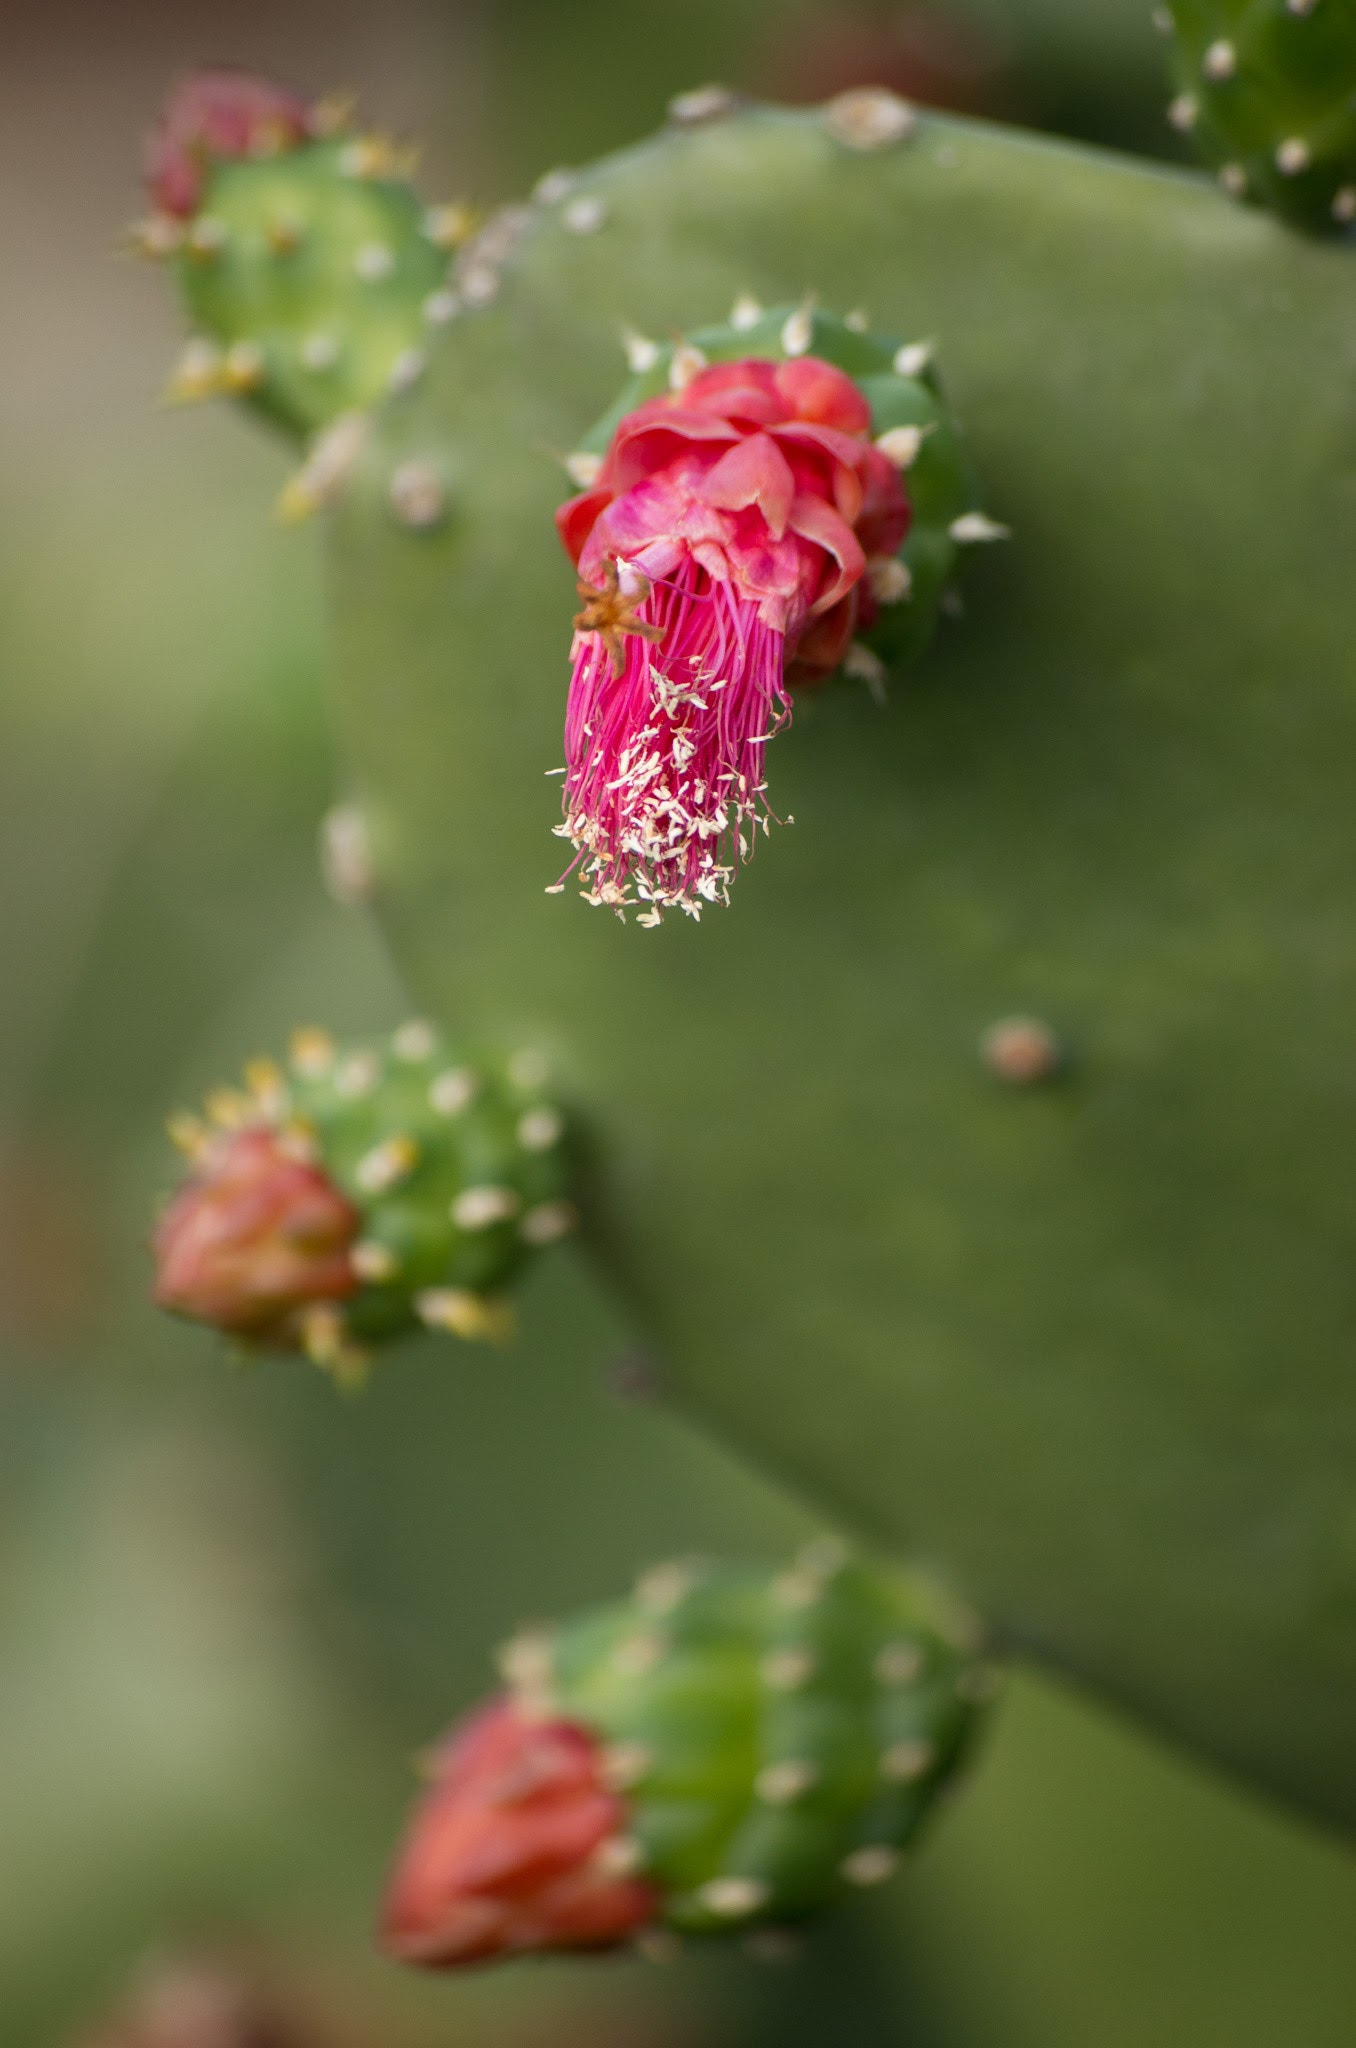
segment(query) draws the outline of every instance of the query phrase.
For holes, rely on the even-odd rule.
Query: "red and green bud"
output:
[[[475,1060],[449,1046],[432,1026],[416,1021],[382,1042],[339,1048],[321,1031],[297,1033],[287,1071],[260,1061],[247,1070],[246,1087],[211,1097],[205,1118],[176,1117],[170,1129],[190,1162],[187,1178],[167,1204],[154,1236],[158,1304],[261,1349],[301,1350],[343,1379],[361,1375],[370,1348],[422,1326],[474,1340],[503,1338],[513,1322],[504,1291],[536,1251],[566,1234],[577,1220],[567,1192],[563,1117],[543,1095],[541,1062],[533,1054]]]
[[[346,446],[354,439],[346,423],[421,374],[430,333],[457,310],[449,284],[450,252],[469,230],[470,218],[461,206],[425,207],[408,181],[412,157],[383,137],[351,129],[337,105],[311,107],[289,90],[243,73],[213,71],[194,75],[178,86],[149,149],[147,179],[153,212],[139,231],[143,249],[172,259],[194,331],[168,389],[174,401],[235,394],[293,434],[309,435],[345,422]],[[322,495],[312,466],[284,500],[284,510],[298,515]]]
[[[664,1567],[642,1579],[631,1601],[509,1644],[502,1659],[510,1689],[452,1736],[433,1764],[433,1781],[413,1815],[387,1899],[383,1939],[400,1959],[439,1968],[523,1951],[615,1945],[658,1928],[712,1936],[802,1920],[889,1876],[968,1750],[993,1673],[979,1658],[974,1620],[897,1570],[853,1558],[837,1544],[821,1544],[783,1573],[702,1565]]]
[[[565,823],[557,830],[575,845],[585,898],[656,925],[667,907],[698,917],[704,904],[725,904],[737,864],[773,819],[764,772],[765,744],[791,718],[791,692],[842,669],[879,685],[889,663],[917,650],[929,634],[960,544],[1000,531],[974,510],[971,480],[924,350],[902,348],[821,313],[740,304],[727,327],[700,332],[669,347],[633,340],[634,377],[613,410],[569,461],[584,489],[557,513],[560,535],[581,577],[566,731]]]

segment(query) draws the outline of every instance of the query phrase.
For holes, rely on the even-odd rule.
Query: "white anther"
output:
[[[525,1150],[535,1152],[548,1150],[559,1142],[564,1130],[564,1121],[558,1110],[548,1106],[541,1106],[525,1113],[519,1121],[516,1134],[519,1145]]]
[[[419,1150],[415,1142],[406,1135],[398,1134],[384,1140],[362,1157],[353,1171],[358,1187],[369,1193],[385,1192],[407,1178],[418,1162]]]
[[[445,1070],[434,1079],[429,1090],[430,1103],[437,1113],[444,1116],[455,1116],[465,1110],[476,1096],[480,1085],[479,1078],[473,1070],[464,1067]]]
[[[891,1783],[912,1783],[925,1775],[932,1766],[936,1754],[934,1745],[922,1737],[895,1742],[883,1752],[880,1761],[881,1776]]]
[[[867,564],[867,577],[870,591],[878,604],[889,605],[906,600],[912,594],[913,580],[909,566],[898,556],[872,557]]]
[[[782,326],[780,337],[782,349],[788,357],[797,357],[805,354],[809,351],[813,338],[813,309],[807,304],[800,307],[789,316]]]
[[[514,1189],[500,1185],[484,1184],[464,1189],[450,1205],[451,1220],[461,1230],[473,1232],[492,1227],[515,1216],[521,1204],[520,1197]]]
[[[747,292],[741,292],[734,302],[729,315],[729,326],[737,332],[744,332],[757,325],[763,316],[763,307],[753,295]]]
[[[884,1844],[864,1846],[850,1853],[840,1865],[840,1874],[849,1882],[860,1887],[870,1887],[886,1881],[895,1873],[899,1863],[898,1850]]]
[[[829,101],[824,112],[825,125],[836,140],[855,150],[870,151],[899,144],[914,131],[917,116],[909,103],[885,88],[867,87],[842,92]]]
[[[598,231],[605,224],[607,217],[607,207],[601,198],[592,194],[585,194],[569,202],[562,211],[562,223],[569,232],[579,235],[590,235]]]
[[[961,545],[997,542],[1010,538],[1011,528],[990,518],[987,514],[977,510],[963,514],[952,522],[949,529],[951,538]]]
[[[728,87],[713,83],[679,93],[668,102],[669,118],[680,125],[697,125],[727,116],[737,107],[737,97]]]
[[[1302,138],[1295,137],[1284,140],[1275,151],[1275,160],[1278,170],[1285,176],[1298,176],[1308,170],[1312,163],[1312,151],[1308,142]]]
[[[364,1240],[354,1244],[350,1253],[350,1260],[354,1271],[360,1279],[366,1282],[379,1283],[391,1279],[397,1271],[397,1262],[395,1256],[386,1246],[371,1240]]]
[[[754,1789],[758,1798],[768,1804],[783,1805],[792,1803],[804,1795],[817,1781],[818,1772],[814,1764],[801,1760],[787,1760],[766,1766],[757,1776]]]
[[[337,339],[332,335],[321,332],[308,336],[301,345],[299,355],[303,367],[314,373],[323,373],[333,369],[339,360],[340,348]]]
[[[887,430],[876,437],[875,446],[900,470],[908,470],[916,460],[924,440],[933,429],[931,425],[901,425]]]
[[[379,283],[390,277],[396,268],[396,258],[394,250],[385,243],[374,242],[362,245],[356,252],[353,259],[353,269],[360,281],[367,283]]]
[[[769,1901],[770,1889],[764,1881],[748,1877],[726,1876],[713,1879],[698,1888],[697,1897],[709,1911],[723,1918],[742,1918],[757,1912]]]
[[[915,1682],[923,1668],[924,1658],[920,1646],[908,1641],[900,1640],[884,1645],[875,1659],[874,1671],[879,1684],[894,1687],[905,1687]]]
[[[570,1202],[559,1200],[537,1205],[525,1214],[519,1226],[519,1233],[525,1243],[540,1248],[555,1243],[572,1232],[578,1225],[578,1212]]]
[[[791,1646],[770,1652],[763,1660],[760,1669],[763,1683],[774,1691],[795,1691],[807,1683],[815,1672],[815,1658],[806,1648]]]
[[[628,326],[622,328],[622,340],[628,366],[633,373],[644,374],[653,368],[658,361],[662,351],[659,343]]]
[[[340,1064],[335,1072],[333,1083],[335,1093],[345,1100],[362,1099],[374,1091],[380,1078],[381,1068],[376,1055],[370,1051],[362,1051],[348,1055]]]
[[[427,531],[440,523],[446,508],[446,498],[442,479],[434,464],[417,456],[400,463],[392,473],[388,490],[389,503],[401,523],[417,531]]]
[[[691,343],[685,342],[679,344],[675,349],[669,365],[669,383],[672,390],[682,392],[708,365],[708,360],[703,351]]]
[[[1189,132],[1194,126],[1198,118],[1199,104],[1194,95],[1184,93],[1173,99],[1167,108],[1167,117],[1171,125],[1180,132]]]

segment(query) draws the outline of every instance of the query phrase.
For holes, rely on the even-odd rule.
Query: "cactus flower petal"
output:
[[[867,558],[898,549],[910,523],[901,472],[870,440],[871,409],[850,376],[826,361],[807,356],[782,363],[750,358],[701,369],[681,390],[646,400],[618,423],[596,484],[561,508],[557,525],[590,602],[577,618],[566,734],[565,822],[592,904],[647,906],[641,922],[655,924],[666,906],[698,916],[703,903],[726,903],[736,859],[748,857],[753,831],[769,826],[763,769],[766,741],[789,719],[788,664],[801,683],[836,667],[871,596],[862,580]]]
[[[210,161],[272,154],[306,140],[312,132],[312,111],[297,94],[262,77],[231,69],[209,69],[190,74],[179,84],[148,146],[146,170],[151,199],[162,213],[181,219],[191,218],[199,204],[205,165]]]
[[[306,1303],[345,1299],[359,1285],[350,1254],[362,1221],[356,1208],[323,1172],[289,1154],[276,1131],[252,1126],[214,1139],[196,1172],[169,1204],[155,1236],[158,1305],[261,1341],[277,1337]]]
[[[603,1746],[572,1721],[537,1719],[506,1698],[494,1701],[445,1744],[435,1763],[434,1782],[417,1811],[389,1892],[383,1924],[384,1944],[399,1959],[434,1968],[465,1964],[529,1950],[601,1948],[617,1944],[654,1917],[657,1897],[648,1883],[610,1869],[605,1846],[617,1838],[623,1818],[622,1800],[606,1784]]]

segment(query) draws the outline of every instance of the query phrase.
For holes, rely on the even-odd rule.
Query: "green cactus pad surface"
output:
[[[211,162],[199,212],[188,224],[173,258],[185,304],[197,331],[171,388],[171,396],[192,397],[233,390],[270,421],[303,436],[370,404],[420,373],[428,333],[445,302],[449,259],[443,224],[447,210],[426,209],[404,178],[392,174],[389,149],[366,137],[350,135],[302,144],[267,156]]]
[[[832,363],[853,378],[871,406],[873,435],[902,435],[911,521],[899,558],[905,573],[859,641],[893,669],[922,651],[935,629],[938,610],[953,581],[965,534],[977,520],[988,528],[958,423],[948,409],[930,346],[874,334],[862,322],[842,320],[815,306],[783,305],[766,310],[747,298],[727,323],[696,329],[675,341],[659,342],[631,334],[627,348],[635,370],[608,412],[580,440],[570,463],[577,471],[580,455],[602,457],[619,421],[638,405],[667,391],[676,348],[696,349],[710,363],[751,358],[773,360],[808,354]]]
[[[544,1703],[606,1740],[642,1872],[660,1888],[665,1921],[684,1932],[712,1934],[801,1917],[856,1889],[887,1879],[967,1748],[994,1674],[975,1657],[976,1625],[898,1573],[849,1558],[834,1542],[813,1546],[784,1574],[700,1564],[664,1566],[642,1578],[632,1600],[507,1647],[506,1668],[524,1675],[523,1698]]]
[[[569,1234],[577,1219],[567,1189],[565,1119],[543,1093],[544,1062],[535,1050],[476,1058],[450,1045],[432,1025],[413,1019],[385,1040],[337,1047],[325,1032],[297,1032],[287,1073],[265,1061],[248,1070],[248,1093],[225,1092],[209,1100],[208,1112],[223,1131],[261,1126],[283,1133],[359,1211],[362,1230],[349,1256],[360,1283],[355,1292],[300,1317],[298,1340],[318,1363],[360,1378],[368,1348],[421,1326],[468,1338],[504,1338],[512,1329],[511,1309],[500,1297],[535,1251]],[[197,1120],[175,1119],[171,1127],[192,1157],[211,1159],[212,1138]]]
[[[1232,195],[1268,207],[1294,224],[1314,231],[1349,232],[1356,221],[1356,8],[1347,0],[1170,0],[1162,19],[1174,35],[1173,69],[1178,91],[1168,116],[1190,138]]]
[[[1356,1824],[1356,1544],[1350,1350],[1354,1290],[1356,593],[1351,459],[1356,443],[1356,271],[1345,248],[1282,233],[1202,180],[977,125],[926,117],[892,147],[855,149],[826,115],[753,110],[664,137],[593,168],[526,221],[489,304],[452,324],[425,386],[385,415],[335,529],[341,711],[377,864],[379,911],[422,1001],[477,1032],[527,1031],[551,1047],[608,1160],[597,1228],[686,1405],[870,1533],[934,1557],[1007,1637],[1312,1810]],[[742,290],[769,304],[865,305],[881,330],[936,343],[1004,548],[972,551],[966,605],[884,709],[859,690],[812,694],[767,752],[772,798],[796,823],[747,867],[728,914],[647,934],[549,896],[574,582],[553,531],[561,458],[616,391],[618,328],[668,336],[719,318]],[[1046,1080],[1019,1085],[989,1061],[992,1025],[1019,1012],[1050,1029],[1064,1056]],[[392,477],[417,459],[449,479],[444,524],[412,533],[392,511]]]

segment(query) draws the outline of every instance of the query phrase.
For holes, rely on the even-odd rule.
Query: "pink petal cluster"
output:
[[[191,1176],[168,1205],[155,1234],[156,1300],[160,1306],[259,1343],[294,1349],[300,1340],[298,1313],[312,1303],[344,1299],[359,1286],[350,1255],[362,1223],[358,1210],[324,1173],[289,1150],[287,1138],[271,1128],[256,1124],[213,1138]]]
[[[604,1948],[618,1943],[655,1916],[656,1896],[651,1886],[612,1867],[607,1850],[619,1841],[625,1809],[606,1783],[602,1748],[589,1732],[568,1720],[535,1718],[509,1698],[498,1698],[450,1736],[435,1761],[434,1783],[416,1810],[388,1894],[382,1928],[383,1943],[399,1960],[441,1969],[531,1950]]]
[[[559,830],[578,850],[587,900],[616,908],[643,903],[642,923],[656,924],[665,906],[699,915],[702,903],[726,903],[736,856],[747,857],[752,832],[766,826],[764,744],[790,716],[789,685],[822,677],[837,667],[856,629],[871,622],[873,602],[862,574],[869,558],[893,555],[904,541],[910,517],[900,469],[872,442],[870,407],[850,376],[809,355],[785,361],[750,359],[703,368],[681,389],[647,401],[619,422],[595,485],[560,508],[558,530],[586,585],[599,589],[611,572],[634,603],[633,619],[662,629],[657,646],[623,625],[611,648],[599,631],[576,632],[566,730],[565,824]]]
[[[275,153],[305,140],[312,133],[312,112],[306,101],[286,88],[246,72],[229,69],[206,69],[187,76],[175,89],[147,150],[146,173],[151,198],[160,213],[189,220],[198,209],[205,169],[212,159],[234,159]]]

